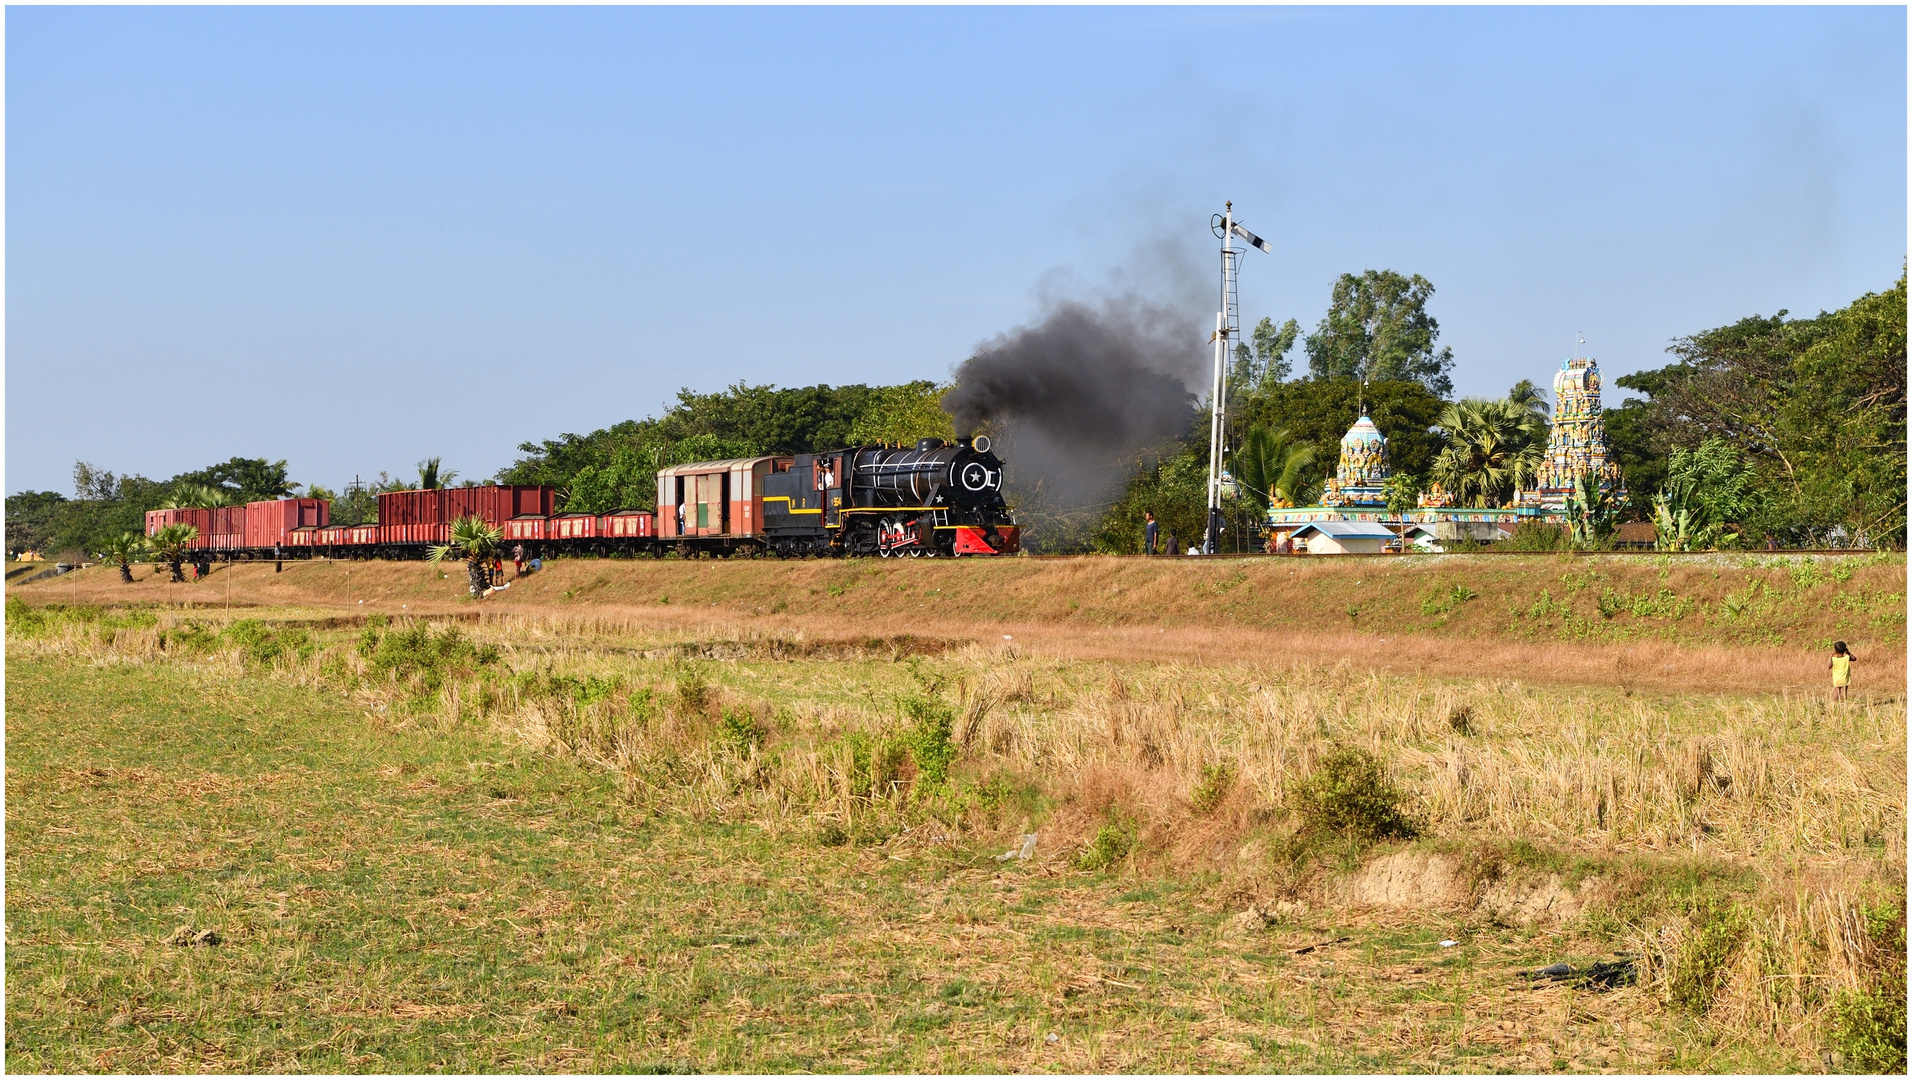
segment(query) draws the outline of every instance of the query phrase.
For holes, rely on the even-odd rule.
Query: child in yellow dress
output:
[[[1833,646],[1834,654],[1828,665],[1832,675],[1834,692],[1833,701],[1845,701],[1847,697],[1851,674],[1851,666],[1856,660],[1844,641],[1836,641]]]

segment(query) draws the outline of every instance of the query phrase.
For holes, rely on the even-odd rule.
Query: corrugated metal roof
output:
[[[665,468],[659,471],[659,477],[680,475],[687,473],[701,473],[726,470],[743,465],[753,465],[758,462],[772,459],[780,455],[762,455],[753,457],[681,464]]]
[[[1310,531],[1317,531],[1325,535],[1337,538],[1371,538],[1394,539],[1397,535],[1393,529],[1376,523],[1368,522],[1320,521],[1309,523],[1298,529],[1294,535],[1299,536]]]

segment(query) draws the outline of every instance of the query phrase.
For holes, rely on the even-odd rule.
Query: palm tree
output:
[[[129,566],[146,552],[148,546],[146,538],[139,533],[124,531],[116,536],[110,537],[102,543],[98,555],[102,561],[118,567],[123,583],[132,583],[134,579]]]
[[[441,458],[435,456],[416,463],[419,470],[418,488],[424,490],[441,489],[459,474],[449,469],[441,472]]]
[[[1546,431],[1544,417],[1530,408],[1511,399],[1468,399],[1447,406],[1436,424],[1445,431],[1447,444],[1435,459],[1430,476],[1453,494],[1459,504],[1486,507],[1504,505],[1515,490],[1530,483],[1543,460]]]
[[[1544,420],[1551,415],[1551,408],[1541,388],[1530,380],[1522,379],[1511,388],[1508,395],[1508,400],[1518,406],[1534,413]]]
[[[1315,457],[1312,447],[1294,438],[1287,429],[1271,429],[1263,425],[1254,425],[1245,435],[1240,450],[1235,454],[1236,477],[1253,505],[1263,512],[1269,507],[1271,496],[1292,505],[1303,505],[1314,497],[1314,483],[1310,469]]]
[[[159,505],[157,509],[199,508],[213,509],[235,505],[235,501],[231,494],[224,489],[214,485],[203,485],[183,484],[173,490],[172,494]]]
[[[189,523],[174,523],[161,528],[150,538],[155,558],[169,566],[171,582],[185,582],[183,563],[190,553],[191,544],[198,536],[197,527]]]
[[[487,563],[498,549],[502,538],[502,531],[488,524],[481,518],[474,516],[455,520],[449,527],[449,543],[430,547],[428,557],[430,563],[437,564],[449,557],[461,557],[467,561],[470,592],[474,596],[482,596],[488,585]]]

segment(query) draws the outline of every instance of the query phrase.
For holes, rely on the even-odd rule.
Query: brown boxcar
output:
[[[280,500],[250,502],[245,507],[244,532],[244,547],[256,549],[266,549],[287,544],[291,530],[327,525],[329,518],[329,501],[312,498],[296,498]]]
[[[213,547],[213,511],[205,508],[174,508],[147,512],[147,532],[149,536],[156,534],[160,529],[173,524],[190,524],[198,531],[190,546],[195,549],[209,549]]]

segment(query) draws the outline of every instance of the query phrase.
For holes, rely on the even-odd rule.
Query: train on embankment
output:
[[[740,555],[925,557],[1014,555],[1020,549],[1020,531],[1002,494],[1004,466],[984,436],[949,441],[929,437],[910,445],[873,445],[815,453],[772,455],[676,465],[658,471],[656,508],[591,513],[562,511],[552,486],[486,485],[380,493],[376,524],[332,525],[327,500],[296,497],[221,508],[178,508],[147,512],[147,536],[177,522],[195,526],[194,556],[223,560],[420,558],[449,541],[453,522],[475,516],[500,531],[505,550],[522,545],[527,555],[727,556]]]

